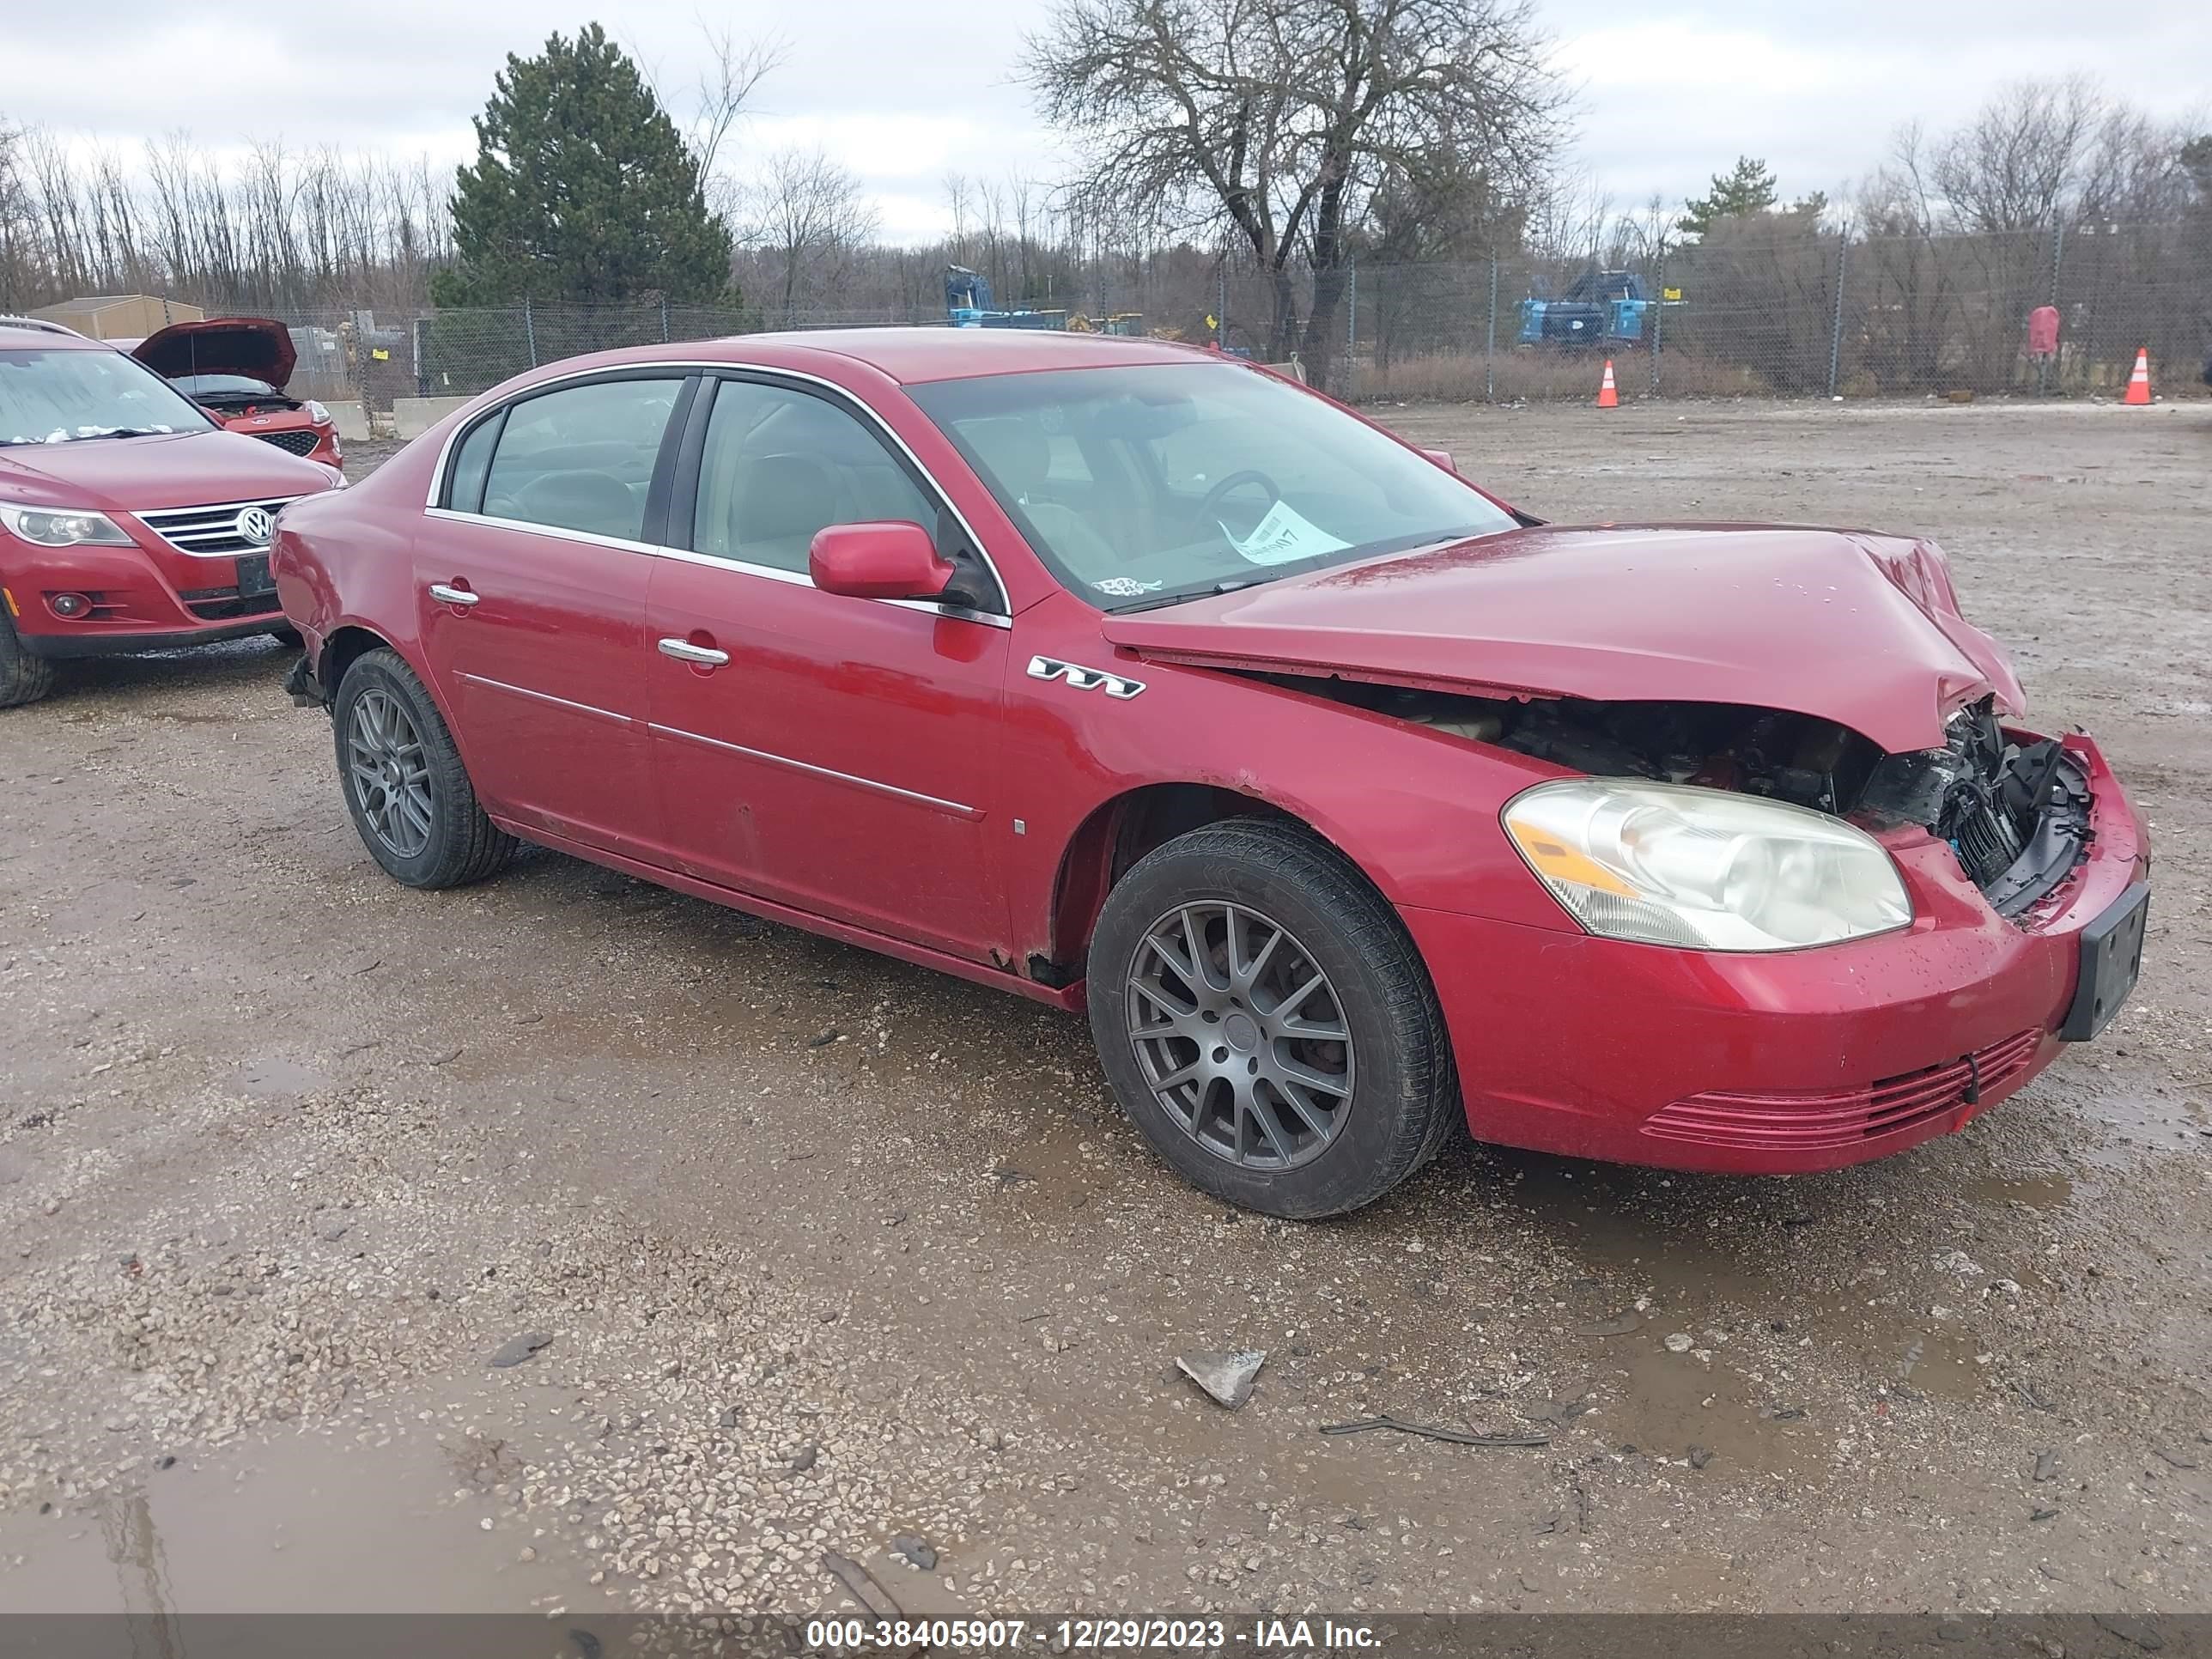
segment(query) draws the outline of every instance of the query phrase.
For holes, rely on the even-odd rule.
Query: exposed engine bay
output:
[[[1917,823],[1951,845],[1963,870],[2001,915],[2017,919],[2057,888],[2086,852],[2090,800],[2086,775],[2055,738],[2019,745],[2005,736],[1989,698],[1957,712],[1948,724],[1945,748],[1893,754],[1833,720],[1769,708],[1731,704],[1550,698],[1492,700],[1339,679],[1268,676],[1275,683],[1599,776],[1630,776],[1763,796],[1879,827]]]

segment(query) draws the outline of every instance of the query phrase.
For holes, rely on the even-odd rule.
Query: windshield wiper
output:
[[[1130,604],[1114,607],[1113,614],[1127,614],[1184,602],[1197,598],[1217,596],[1263,584],[1273,578],[1256,576],[1227,578],[1208,586],[1157,595]]]

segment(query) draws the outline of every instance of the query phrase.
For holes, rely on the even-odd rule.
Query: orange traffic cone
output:
[[[2140,348],[2122,400],[2125,405],[2148,405],[2152,401],[2147,348]]]
[[[1605,361],[1601,384],[1595,405],[1601,409],[1617,408],[1620,402],[1616,386],[1613,360],[1608,358]],[[2130,400],[2134,400],[2131,387]]]

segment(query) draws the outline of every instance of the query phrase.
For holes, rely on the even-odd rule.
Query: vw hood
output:
[[[301,495],[326,491],[335,483],[330,470],[250,437],[219,428],[174,434],[0,447],[0,500],[15,505],[125,512]]]

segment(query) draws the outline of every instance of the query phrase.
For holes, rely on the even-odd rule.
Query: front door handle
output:
[[[663,654],[683,662],[709,667],[726,665],[730,659],[728,652],[696,645],[683,638],[662,638],[658,643],[658,649]]]
[[[481,596],[465,589],[441,583],[433,583],[428,588],[430,597],[442,603],[464,608],[471,607],[479,603]]]

